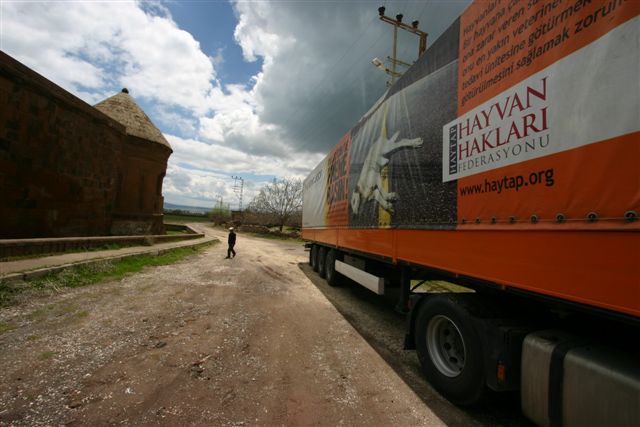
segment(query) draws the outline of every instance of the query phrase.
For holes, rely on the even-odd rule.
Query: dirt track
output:
[[[338,312],[299,267],[308,258],[301,245],[252,238],[239,233],[236,259],[225,260],[226,245],[220,244],[178,264],[149,269],[118,282],[110,282],[69,291],[0,311],[0,321],[15,328],[0,334],[0,425],[31,425],[158,424],[169,425],[438,425],[442,422]],[[208,231],[225,239],[225,233]]]

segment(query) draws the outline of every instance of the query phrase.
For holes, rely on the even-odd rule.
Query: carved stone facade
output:
[[[116,235],[129,234],[163,234],[162,217],[163,205],[162,184],[171,148],[160,132],[126,92],[122,92],[100,103],[94,108],[0,51],[0,239],[15,238]]]

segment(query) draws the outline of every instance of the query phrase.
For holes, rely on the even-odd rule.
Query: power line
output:
[[[392,85],[397,77],[400,77],[402,73],[399,73],[396,68],[398,64],[409,68],[412,64],[406,62],[399,59],[397,52],[398,43],[407,45],[401,56],[404,57],[409,47],[406,43],[402,43],[398,37],[405,33],[398,34],[398,30],[401,29],[413,34],[419,36],[419,40],[418,59],[426,50],[427,33],[418,29],[419,24],[418,20],[413,21],[410,26],[402,22],[404,14],[399,12],[394,19],[385,15],[386,7],[383,6],[378,8],[379,16],[380,20],[389,24],[393,25],[393,35],[392,52],[391,57],[387,56],[387,58],[391,63],[391,69],[387,69],[380,60],[376,58],[372,61],[375,66],[381,69],[391,76],[391,81],[387,83],[388,86]],[[399,10],[403,11],[404,7]],[[409,7],[406,12],[410,11]],[[404,6],[409,2],[407,1]]]
[[[365,28],[365,30],[361,32],[360,36],[356,39],[354,41],[343,53],[338,60],[333,63],[328,69],[332,69],[336,67],[344,58],[351,50],[364,36],[372,25],[375,20],[374,16],[369,23]],[[312,90],[311,92],[313,92],[321,86],[329,76],[329,74],[325,74],[324,76]]]
[[[373,16],[365,28],[356,39],[352,42],[348,48],[344,50],[342,54],[328,69],[330,70],[335,69],[338,64],[349,54],[356,45],[366,35],[376,19],[376,16]],[[310,132],[306,129],[312,129],[315,136],[315,131],[319,126],[322,127],[322,121],[313,120],[314,124],[309,126],[302,132],[303,138],[307,138]],[[334,76],[329,73],[325,73],[324,77],[308,92],[312,94],[326,82],[328,78],[333,78]],[[355,64],[363,62],[361,58],[352,57],[352,60],[346,68],[349,70],[346,74],[348,75],[352,73],[355,68]],[[305,121],[309,121],[314,118],[311,112],[307,112],[298,120]],[[368,52],[382,36],[382,33],[364,52]]]
[[[417,29],[418,21],[413,22],[411,27],[401,22],[402,16],[399,14],[395,21],[391,18],[384,16],[384,9],[379,8],[379,19],[394,25],[396,32],[398,27],[420,36],[420,42],[419,55],[423,54],[426,47],[426,38],[427,34]],[[342,112],[338,109],[329,110],[322,120],[316,122],[316,126],[310,127],[310,131],[304,131],[305,139],[313,139],[325,129],[329,126],[329,120]],[[394,34],[394,44],[393,48],[394,52],[391,59],[392,63],[392,84],[394,79],[394,75],[399,75],[395,71],[395,66],[399,64],[410,65],[398,60],[395,51],[396,37]],[[365,54],[375,46],[385,33],[381,33],[380,35],[365,52]],[[356,74],[355,78],[350,81],[347,86],[351,86],[360,76]],[[349,71],[353,72],[354,68]]]
[[[427,7],[430,3],[429,1],[425,1],[422,8],[418,14],[417,15],[413,15],[411,16],[416,16],[417,19],[421,19]],[[410,45],[406,45],[402,53],[402,57],[406,57],[406,56],[408,52],[411,47]]]
[[[310,131],[304,131],[303,134],[305,139],[311,139],[315,137],[323,131],[327,127],[328,119],[332,118],[341,113],[340,109],[334,109],[328,110],[325,116],[323,116],[323,120],[316,120],[313,126],[309,127]],[[364,52],[360,57],[359,61],[362,61],[362,58],[370,52],[371,50],[379,41],[384,35],[382,32]],[[346,86],[351,86],[357,79],[361,78],[361,74],[356,74],[353,79],[348,82]],[[358,68],[351,67],[349,72],[347,72],[347,76],[351,74]]]

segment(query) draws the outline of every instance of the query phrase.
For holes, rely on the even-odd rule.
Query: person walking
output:
[[[230,258],[235,257],[236,253],[234,249],[234,248],[236,241],[236,235],[233,227],[229,227],[228,244],[228,249],[226,259]],[[233,254],[233,256],[230,255]]]

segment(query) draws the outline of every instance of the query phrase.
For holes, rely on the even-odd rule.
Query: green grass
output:
[[[74,316],[78,318],[85,318],[89,316],[89,312],[86,310],[81,310],[75,313],[74,312]]]
[[[300,238],[290,237],[283,236],[263,233],[257,233],[249,232],[245,234],[247,234],[254,237],[268,239],[273,240],[286,241],[304,243],[304,240]],[[239,237],[240,238],[242,234],[240,234]]]
[[[261,232],[247,231],[246,234],[256,237],[269,239],[274,240],[288,241],[295,242],[304,243],[304,240],[300,237],[291,237],[278,234],[280,232],[279,227],[276,226],[269,228],[270,233]],[[288,226],[284,226],[282,232],[283,233],[287,233],[293,231],[297,231],[297,229]]]
[[[52,358],[56,353],[52,351],[47,351],[40,353],[38,357],[39,360],[47,360]]]
[[[204,216],[177,215],[175,214],[163,214],[163,221],[170,223],[178,223],[199,222],[211,222],[209,218]]]
[[[23,259],[27,259],[40,258],[48,256],[66,254],[71,253],[92,252],[106,250],[114,250],[123,248],[127,247],[138,246],[140,245],[132,244],[110,243],[91,248],[81,247],[67,249],[63,251],[51,252],[47,252],[32,254],[15,256],[0,258],[0,261],[4,262],[7,261],[18,261]]]
[[[66,303],[59,304],[54,303],[37,309],[28,314],[27,317],[30,321],[39,322],[49,318],[72,320],[83,319],[89,316],[89,311],[80,309],[77,305]]]
[[[13,324],[9,322],[0,321],[0,334],[16,329],[16,326]]]
[[[187,232],[182,230],[167,230],[166,233],[168,235],[182,235],[187,234]]]
[[[146,266],[158,266],[172,264],[203,250],[208,244],[195,247],[176,248],[157,256],[151,255],[139,255],[112,261],[108,260],[72,267],[59,272],[46,275],[28,282],[6,283],[0,282],[0,306],[7,306],[13,304],[18,296],[27,292],[43,293],[52,291],[56,292],[64,288],[74,288],[93,284],[109,280],[119,280],[127,275],[141,271]],[[31,315],[37,317],[45,314],[42,308],[43,313],[35,312]]]

